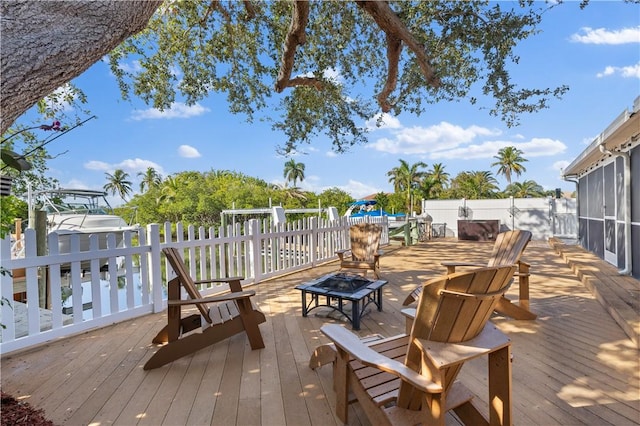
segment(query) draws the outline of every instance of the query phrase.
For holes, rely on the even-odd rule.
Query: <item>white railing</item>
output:
[[[161,249],[168,246],[179,247],[194,279],[242,276],[244,285],[253,285],[270,278],[335,260],[335,251],[349,246],[348,228],[356,220],[345,218],[330,222],[316,217],[275,226],[269,221],[251,220],[217,229],[166,223],[162,226],[153,224],[137,233],[125,230],[121,244],[116,244],[116,234],[108,234],[106,248],[97,235],[89,236],[89,251],[80,251],[80,235],[71,235],[70,253],[58,253],[58,234],[51,233],[47,238],[48,255],[38,256],[35,230],[29,229],[24,232],[24,257],[13,258],[9,236],[0,242],[0,262],[3,272],[0,276],[0,295],[3,301],[0,311],[1,336],[0,353],[4,354],[45,342],[162,310],[166,308],[166,283],[174,274],[161,255]],[[384,217],[367,219],[383,223],[382,245],[388,244],[388,226]],[[203,287],[203,295],[227,290],[225,285]]]

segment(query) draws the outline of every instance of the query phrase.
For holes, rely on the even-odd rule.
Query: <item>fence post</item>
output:
[[[156,313],[164,310],[163,293],[160,250],[161,251],[160,243],[159,224],[149,224],[146,229],[147,233],[147,240],[150,247],[150,251],[148,255],[149,274],[149,278],[151,285],[153,312]]]
[[[2,341],[5,342],[13,341],[15,337],[15,323],[13,305],[13,279],[11,275],[11,246],[10,235],[6,235],[0,242],[0,265],[3,269],[0,272],[0,295],[2,302],[0,309],[0,323],[5,327],[2,332]]]
[[[258,283],[262,279],[263,273],[261,254],[261,247],[260,243],[261,239],[261,232],[258,219],[250,219],[248,225],[248,233],[250,238],[248,240],[248,247],[249,267],[246,272],[251,276],[245,278],[250,278],[253,274],[254,283]]]
[[[317,263],[317,253],[320,246],[319,244],[318,217],[312,217],[309,222],[310,226],[310,234],[308,250],[310,251],[310,261],[311,267],[315,267]]]
[[[36,256],[47,256],[47,217],[46,212],[42,210],[38,210],[35,215],[36,219]],[[47,306],[48,292],[47,284],[49,268],[47,267],[40,268],[40,273],[38,277],[38,296],[40,308],[50,308]]]

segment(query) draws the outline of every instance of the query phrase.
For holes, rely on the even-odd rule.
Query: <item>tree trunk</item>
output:
[[[41,99],[83,72],[128,37],[144,29],[162,0],[111,1],[58,1],[2,0],[0,14],[2,38],[1,42],[2,54],[0,60],[0,133],[4,133],[17,118]]]

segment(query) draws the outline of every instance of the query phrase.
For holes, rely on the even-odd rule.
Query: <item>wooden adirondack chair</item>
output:
[[[144,365],[145,370],[157,368],[182,357],[244,331],[247,335],[252,349],[260,349],[265,347],[258,325],[266,321],[264,314],[253,307],[249,297],[255,296],[255,291],[243,291],[241,285],[241,277],[232,277],[220,279],[193,281],[178,250],[174,248],[164,248],[163,252],[177,276],[168,282],[168,323],[152,341],[157,344],[164,344]],[[195,284],[209,283],[214,282],[228,282],[231,293],[202,298]],[[182,318],[181,306],[195,305],[199,312]],[[181,286],[186,290],[190,300],[181,300]],[[201,332],[193,331],[201,328]]]
[[[368,270],[372,270],[375,278],[379,280],[379,257],[383,254],[379,247],[382,230],[382,226],[371,223],[360,223],[351,226],[349,230],[351,249],[339,250],[336,252],[340,261],[340,269],[349,269],[364,270],[364,276],[366,276]]]
[[[418,302],[417,313],[410,335],[402,335],[364,344],[358,336],[338,324],[324,325],[320,330],[334,342],[337,352],[334,368],[334,388],[336,392],[336,414],[343,422],[348,423],[349,391],[353,393],[373,425],[428,424],[444,425],[446,411],[452,410],[464,424],[475,425],[488,424],[486,419],[471,401],[473,395],[456,379],[465,361],[488,354],[489,422],[493,425],[512,425],[510,340],[488,321],[496,304],[511,282],[516,266],[505,266],[478,269],[471,272],[457,273],[432,280],[426,283]]]
[[[508,231],[498,234],[491,254],[487,263],[483,264],[464,262],[441,262],[447,269],[447,275],[456,272],[456,267],[460,267],[464,266],[471,267],[517,265],[518,269],[515,275],[518,277],[519,291],[519,301],[518,305],[511,302],[508,298],[502,297],[496,307],[496,311],[507,316],[517,319],[530,320],[536,319],[537,315],[533,313],[529,310],[529,287],[530,265],[520,260],[523,253],[530,240],[532,235],[530,231],[516,230],[512,231]],[[423,286],[418,286],[404,300],[403,305],[407,306],[416,301]]]

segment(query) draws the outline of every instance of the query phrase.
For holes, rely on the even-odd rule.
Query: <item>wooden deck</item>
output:
[[[144,372],[141,367],[155,349],[150,340],[166,321],[164,314],[150,315],[2,358],[1,382],[2,390],[39,408],[57,425],[206,425],[323,425],[340,424],[333,414],[333,395],[330,365],[314,371],[307,366],[313,348],[328,341],[318,329],[325,323],[342,321],[322,315],[301,316],[301,297],[294,285],[337,269],[334,263],[255,285],[257,303],[268,319],[261,327],[267,348],[252,352],[244,335],[239,335],[159,369]],[[536,321],[518,321],[496,316],[492,320],[512,338],[514,416],[516,425],[640,425],[640,364],[637,343],[630,339],[603,306],[548,243],[533,241],[526,250],[522,260],[531,264],[531,309],[539,315]],[[489,253],[492,243],[459,242],[454,240],[433,240],[416,246],[389,249],[381,259],[381,275],[390,282],[384,288],[384,312],[371,311],[362,320],[361,336],[376,333],[388,336],[404,332],[404,320],[400,313],[402,299],[420,282],[443,271],[439,263],[445,260],[481,260]],[[486,365],[484,359],[465,364],[460,376],[480,399],[486,399]],[[357,404],[350,408],[350,424],[369,424]],[[518,288],[514,285],[507,295],[514,299]],[[447,422],[457,424],[451,416]]]

